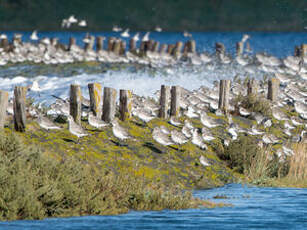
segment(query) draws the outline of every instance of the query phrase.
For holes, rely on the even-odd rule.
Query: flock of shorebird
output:
[[[178,117],[171,116],[168,122],[173,128],[168,128],[164,126],[158,126],[153,128],[152,133],[152,137],[154,141],[164,146],[181,145],[190,142],[205,151],[212,140],[219,138],[226,147],[230,142],[237,140],[239,135],[250,135],[255,137],[260,145],[281,144],[281,148],[277,150],[276,154],[282,159],[294,153],[289,146],[294,142],[306,141],[307,119],[307,80],[298,79],[287,82],[283,82],[276,102],[271,102],[272,112],[272,117],[266,116],[261,113],[252,112],[240,105],[236,104],[235,98],[240,95],[246,96],[246,89],[239,83],[233,82],[231,86],[229,112],[226,116],[218,109],[219,87],[217,83],[213,88],[202,87],[197,90],[191,91],[181,88],[180,107],[180,113]],[[160,107],[159,104],[159,90],[154,98],[142,97],[133,94],[132,103],[132,116],[137,118],[145,125],[152,120],[157,118]],[[89,101],[83,97],[82,101],[83,107],[82,116],[88,117],[88,124],[96,128],[100,129],[105,127],[112,126],[112,130],[115,137],[122,141],[127,140],[137,140],[129,134],[129,130],[120,125],[116,118],[110,124],[105,122],[99,117],[94,116],[89,110]],[[89,134],[84,128],[75,122],[73,118],[69,115],[69,101],[61,99],[57,99],[55,103],[51,105],[47,113],[48,115],[53,116],[63,115],[67,116],[69,125],[69,131],[79,139]],[[37,117],[38,124],[44,129],[59,129],[60,127],[46,117],[34,111],[29,111],[32,115]],[[258,90],[258,95],[267,95],[267,89],[265,82],[260,82]],[[280,129],[281,136],[277,136],[270,132],[270,127],[276,128]],[[203,127],[196,127],[193,124],[194,119],[198,119]],[[12,113],[12,103],[8,108],[8,113]],[[218,133],[212,131],[218,128]],[[294,110],[298,116],[292,114]],[[286,111],[293,111],[287,114]],[[245,125],[241,125],[242,121]]]

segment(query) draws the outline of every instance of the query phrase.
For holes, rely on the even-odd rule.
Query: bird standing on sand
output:
[[[197,128],[196,130],[195,128],[192,132],[192,143],[200,148],[205,150],[207,149],[207,145],[204,143],[203,139],[198,132]]]
[[[68,118],[69,126],[69,132],[74,135],[78,137],[78,142],[79,140],[79,138],[82,137],[89,135],[88,134],[81,126],[76,123],[71,115],[68,115],[67,118]]]
[[[152,133],[152,136],[155,141],[162,145],[166,146],[170,145],[174,145],[175,143],[170,139],[168,135],[162,132],[159,127],[155,127]]]
[[[211,165],[212,164],[208,163],[204,156],[201,156],[199,159],[200,163],[204,166],[206,167]]]
[[[174,143],[181,145],[187,143],[189,139],[182,133],[176,130],[172,130],[171,133],[171,138]]]

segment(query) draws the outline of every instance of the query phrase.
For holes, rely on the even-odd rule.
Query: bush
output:
[[[271,116],[272,114],[272,110],[269,101],[264,98],[255,95],[251,95],[245,96],[239,95],[235,100],[235,104],[237,104],[247,109],[252,112],[257,112],[262,114],[265,116]]]
[[[60,161],[45,155],[37,149],[25,147],[15,135],[11,135],[0,133],[0,219],[5,220],[28,219],[39,219],[47,217],[60,216],[91,215],[116,214],[126,212],[130,209],[143,210],[180,209],[194,207],[196,204],[190,192],[182,192],[177,190],[171,186],[167,188],[159,184],[151,184],[143,178],[135,177],[129,173],[123,171],[117,174],[99,169],[87,162],[83,162],[78,159],[72,158]]]

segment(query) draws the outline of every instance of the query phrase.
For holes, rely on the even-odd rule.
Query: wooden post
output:
[[[108,40],[108,45],[107,50],[108,52],[112,52],[113,51],[113,47],[115,40],[115,38],[114,37],[110,37]]]
[[[98,36],[96,39],[96,52],[102,51],[103,49],[103,45],[105,38],[106,37]]]
[[[93,49],[95,38],[94,36],[89,36],[87,37],[89,41],[85,43],[84,50],[87,52],[93,50]]]
[[[168,117],[169,106],[170,94],[170,87],[168,86],[163,85],[161,86],[160,95],[160,104],[159,117],[165,119],[169,118]]]
[[[126,42],[122,40],[120,42],[120,55],[124,55],[126,50]]]
[[[296,57],[300,57],[301,55],[301,50],[299,46],[295,46],[294,51],[294,56]]]
[[[92,83],[88,84],[88,85],[90,100],[90,108],[94,115],[97,117],[101,118],[102,114],[102,105],[101,107],[102,101],[102,88],[101,84],[97,83]]]
[[[9,42],[7,38],[3,38],[2,40],[1,38],[0,47],[3,48],[3,49],[6,53],[9,49]]]
[[[155,41],[152,48],[152,52],[158,52],[159,50],[159,44],[161,44],[157,41]]]
[[[162,54],[166,53],[167,49],[167,44],[162,44],[160,48],[160,49],[159,53]]]
[[[272,101],[274,102],[278,99],[278,95],[279,91],[280,82],[278,78],[273,78],[269,80],[268,85],[268,96],[267,98]]]
[[[129,90],[122,90],[121,88],[120,93],[120,103],[119,107],[120,115],[120,119],[123,121],[127,120],[131,118],[132,102],[132,92]]]
[[[307,44],[301,44],[301,57],[306,57],[307,55]]]
[[[191,53],[196,53],[196,44],[195,40],[190,40],[189,50],[187,50]]]
[[[257,95],[258,91],[258,84],[257,80],[256,80],[253,78],[249,80],[247,84],[248,89],[247,90],[247,94],[250,95]]]
[[[81,99],[82,101],[81,89],[80,85],[75,84],[71,84],[70,89],[70,114],[74,119],[74,120],[77,124],[81,124]]]
[[[76,39],[74,37],[70,37],[69,41],[68,50],[69,52],[72,48],[72,47],[76,45]]]
[[[224,44],[220,43],[216,42],[218,43],[215,43],[216,54],[218,55],[223,54],[221,55],[225,55],[225,48]]]
[[[118,39],[116,39],[113,44],[113,46],[112,50],[116,55],[120,55],[121,45],[121,41]]]
[[[14,119],[14,124],[15,130],[20,132],[24,132],[26,128],[26,99],[27,87],[16,86],[14,90],[14,99],[13,103]]]
[[[237,42],[236,45],[236,56],[241,56],[243,53],[244,47],[244,43],[242,42]]]
[[[0,90],[0,128],[1,130],[4,126],[4,125],[6,118],[6,111],[8,103],[8,92]]]
[[[137,41],[133,38],[131,38],[129,44],[129,51],[131,52],[135,52],[137,48],[136,47],[136,43]]]
[[[175,45],[173,44],[169,44],[167,48],[167,52],[170,56],[172,54],[175,47]]]
[[[229,80],[220,80],[219,95],[219,109],[220,109],[225,113],[227,113],[229,105],[229,96],[231,81]]]
[[[173,51],[172,55],[175,57],[180,57],[182,48],[183,47],[183,43],[179,41],[180,42],[177,42]]]
[[[180,103],[181,90],[180,86],[172,86],[171,91],[171,109],[170,114],[171,116],[175,116],[177,117],[179,115]]]
[[[109,123],[114,119],[116,110],[116,89],[111,88],[107,87],[104,87],[103,107],[103,111],[102,120]]]

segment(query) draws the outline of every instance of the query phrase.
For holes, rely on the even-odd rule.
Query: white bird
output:
[[[187,31],[184,31],[183,34],[184,37],[192,37],[192,34]]]
[[[112,29],[112,31],[117,32],[123,31],[122,30],[122,28],[121,28],[116,25],[114,25]]]
[[[87,25],[87,24],[86,20],[81,20],[78,24],[78,26],[82,27],[86,27]]]
[[[174,116],[171,116],[170,121],[169,120],[170,124],[172,124],[174,126],[179,127],[177,126],[182,126],[182,124],[180,120]]]
[[[68,115],[67,118],[68,118],[69,126],[69,132],[74,135],[78,137],[78,141],[80,137],[83,137],[88,135],[84,129],[80,125],[76,123],[71,115]]]
[[[200,163],[204,166],[206,167],[212,165],[209,163],[208,162],[205,158],[206,157],[202,156],[199,158]]]
[[[200,119],[202,124],[207,127],[209,128],[213,128],[219,126],[223,124],[222,121],[223,120],[215,119],[213,118],[204,113],[202,113]]]
[[[78,21],[75,17],[76,16],[72,15],[68,18],[68,22],[72,24],[75,23],[79,22]]]
[[[150,121],[156,117],[154,116],[150,113],[144,109],[140,108],[137,109],[132,112],[132,115],[137,117],[142,120],[142,121],[146,123]]]
[[[7,39],[7,35],[5,34],[1,34],[0,37],[0,39]]]
[[[247,34],[244,34],[241,41],[243,43],[244,43],[251,37]]]
[[[242,107],[239,107],[239,111],[240,115],[246,117],[244,116],[248,116],[252,113],[250,112],[246,109]]]
[[[182,133],[176,130],[172,130],[171,133],[171,138],[174,143],[181,145],[182,144],[186,144],[184,143],[188,142],[189,139]]]
[[[203,129],[202,127],[202,136],[204,140],[209,142],[215,139],[215,138],[211,133],[209,129],[204,127]]]
[[[152,136],[155,141],[162,145],[166,146],[170,145],[174,145],[175,143],[170,139],[168,135],[162,132],[159,127],[155,127],[152,133]]]
[[[61,129],[61,128],[57,126],[51,121],[47,118],[42,116],[42,114],[39,114],[38,117],[37,121],[41,128],[42,127],[44,129],[48,130],[57,129]]]
[[[100,128],[108,126],[109,124],[100,119],[93,114],[93,112],[89,112],[88,117],[88,121],[90,125],[96,128]]]
[[[38,92],[42,90],[39,85],[37,81],[36,80],[34,81],[33,82],[30,88],[28,89],[31,91]]]
[[[238,135],[234,127],[231,127],[227,129],[228,133],[231,135],[232,139],[232,140],[236,140],[238,136]]]
[[[129,33],[129,29],[126,29],[125,31],[121,33],[122,38],[123,37],[127,37],[126,38],[130,36]]]
[[[37,32],[38,31],[34,30],[31,35],[30,38],[30,39],[35,41],[39,39],[37,33]]]
[[[132,39],[135,41],[139,41],[139,33],[136,33],[133,37]]]
[[[149,41],[149,38],[150,32],[148,32],[143,36],[142,41],[144,42]]]
[[[162,28],[158,26],[156,26],[155,29],[156,32],[162,32]]]
[[[160,126],[160,130],[165,134],[170,135],[170,131],[164,126]]]
[[[207,149],[207,145],[204,143],[203,139],[198,132],[197,128],[196,130],[195,128],[192,132],[192,143],[200,148],[205,150]]]
[[[111,123],[112,125],[112,129],[113,135],[117,138],[121,140],[124,140],[132,138],[128,133],[126,129],[125,129],[121,126],[119,124],[117,120],[113,120]]]

